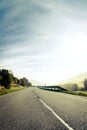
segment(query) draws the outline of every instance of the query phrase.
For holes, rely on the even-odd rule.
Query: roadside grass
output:
[[[87,91],[63,91],[63,93],[75,95],[83,96],[87,96]]]
[[[87,91],[72,91],[66,90],[68,91],[62,91],[56,90],[53,88],[49,89],[42,89],[47,91],[59,92],[69,94],[81,96],[87,96]],[[43,88],[39,88],[41,89]]]
[[[17,86],[16,87],[12,87],[9,89],[2,88],[0,91],[0,96],[6,94],[17,91],[27,88],[25,87],[19,86],[21,87]]]

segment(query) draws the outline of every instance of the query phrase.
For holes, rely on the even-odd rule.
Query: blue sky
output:
[[[32,0],[0,0],[0,68],[2,68],[11,69],[16,76],[21,77],[25,76],[26,77],[30,79],[37,80],[44,83],[53,84],[58,83],[63,80],[75,75],[83,72],[87,72],[87,62],[86,58],[87,54],[87,1],[85,0],[36,0],[38,1]]]

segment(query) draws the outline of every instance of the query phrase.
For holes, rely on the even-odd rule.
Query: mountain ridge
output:
[[[87,72],[83,72],[83,73],[77,75],[69,78],[65,80],[64,80],[59,84],[65,84],[72,83],[76,83],[81,86],[82,86],[84,80],[87,79]]]

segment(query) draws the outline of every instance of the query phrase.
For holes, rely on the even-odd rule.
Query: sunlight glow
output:
[[[54,84],[58,83],[63,80],[80,73],[85,72],[87,71],[87,63],[86,59],[87,53],[87,16],[86,18],[87,8],[83,5],[87,3],[81,3],[76,7],[75,3],[73,2],[67,3],[69,2],[60,1],[52,1],[54,0],[42,2],[40,1],[36,2],[33,0],[31,2],[27,0],[27,4],[22,0],[18,0],[20,1],[15,0],[14,2],[5,4],[1,7],[0,5],[0,11],[3,7],[3,16],[6,16],[4,17],[3,18],[1,14],[0,16],[1,18],[1,22],[0,26],[2,31],[0,32],[1,34],[0,45],[0,60],[1,58],[0,68],[4,68],[11,69],[16,76],[20,77],[25,76],[31,80],[32,79],[45,83],[50,84]],[[9,11],[6,7],[5,6],[9,7]]]

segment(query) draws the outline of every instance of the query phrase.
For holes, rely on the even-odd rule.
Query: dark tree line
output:
[[[87,79],[84,79],[83,84],[83,88],[82,86],[81,91],[87,91]]]
[[[0,85],[3,86],[8,89],[10,88],[12,83],[20,85],[25,87],[26,86],[32,86],[32,85],[28,80],[28,79],[24,77],[24,78],[19,79],[12,74],[11,71],[4,69],[0,69]]]
[[[87,79],[85,79],[83,83],[84,83],[84,87],[83,90],[87,91]]]

